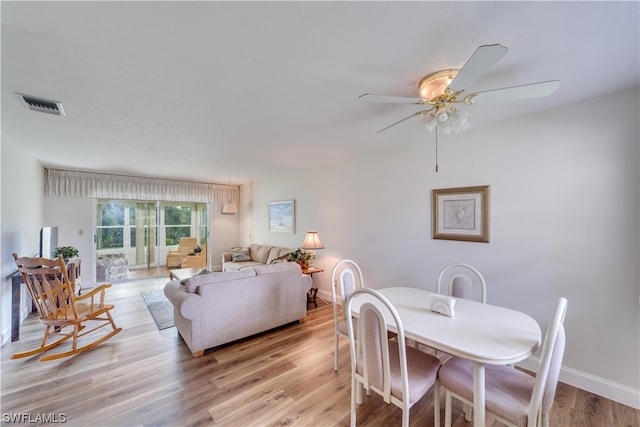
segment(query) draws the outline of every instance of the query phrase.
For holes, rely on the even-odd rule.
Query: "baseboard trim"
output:
[[[606,398],[631,407],[635,409],[640,409],[640,390],[636,389],[595,376],[587,373],[563,366],[560,373],[560,381],[570,385]],[[538,369],[539,358],[532,357],[516,365],[534,372]]]
[[[328,292],[323,290],[319,290],[317,294],[317,297],[319,297],[329,302],[330,304],[332,301],[332,295]]]
[[[11,338],[10,328],[7,328],[3,330],[1,336],[1,345],[4,346],[8,341],[9,343],[10,336]]]
[[[631,407],[640,411],[640,390],[636,389],[599,377],[567,367],[562,367],[560,374],[560,381],[575,387]],[[539,364],[539,358],[535,357],[530,358],[516,365],[531,371],[536,372]],[[332,297],[330,293],[319,289],[318,296],[330,302]]]

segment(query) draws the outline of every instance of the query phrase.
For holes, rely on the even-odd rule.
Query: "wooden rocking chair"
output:
[[[56,260],[42,258],[20,257],[15,253],[12,253],[16,263],[40,316],[40,321],[46,325],[43,338],[39,348],[24,352],[13,354],[10,359],[15,359],[32,356],[54,348],[69,339],[73,338],[72,350],[40,357],[41,361],[52,360],[70,356],[93,348],[119,333],[123,329],[117,328],[109,311],[114,308],[113,304],[104,304],[105,291],[111,284],[102,285],[81,296],[74,296],[74,283],[69,280],[66,267],[60,254]],[[109,325],[113,330],[107,334],[85,345],[78,347],[78,338]],[[57,341],[47,344],[49,337],[56,335],[60,337]],[[91,321],[91,325],[86,324]]]

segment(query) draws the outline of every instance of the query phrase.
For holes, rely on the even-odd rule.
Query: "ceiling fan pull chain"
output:
[[[435,168],[436,174],[438,171],[438,127],[436,127],[435,134],[436,138],[435,155]]]

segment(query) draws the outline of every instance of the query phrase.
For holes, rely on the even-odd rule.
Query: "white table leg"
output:
[[[363,403],[363,394],[364,388],[362,384],[358,381],[356,381],[356,392],[355,403],[359,405]]]
[[[475,362],[473,371],[474,377],[474,391],[473,395],[474,411],[473,415],[474,417],[474,427],[485,427],[485,367],[483,363]]]

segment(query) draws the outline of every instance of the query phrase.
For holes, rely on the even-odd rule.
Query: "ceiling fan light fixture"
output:
[[[426,115],[422,123],[423,128],[432,133],[436,128],[444,134],[456,133],[464,131],[470,127],[469,116],[467,112],[458,110],[451,107],[443,107]]]
[[[433,73],[423,78],[418,85],[418,90],[420,98],[424,100],[432,100],[435,98],[445,95],[447,88],[459,71],[458,69],[448,69]]]
[[[436,118],[438,123],[442,124],[446,123],[449,118],[450,115],[452,114],[450,110],[446,109],[441,109],[436,112]]]
[[[555,92],[559,86],[559,80],[552,80],[541,82],[465,94],[466,89],[471,86],[499,60],[508,52],[508,48],[499,44],[492,44],[479,46],[462,68],[454,68],[443,70],[427,75],[417,85],[418,97],[380,95],[365,93],[360,98],[376,102],[383,102],[427,106],[427,109],[416,112],[378,131],[379,133],[414,117],[423,116],[422,125],[428,131],[440,130],[444,134],[464,131],[470,127],[467,113],[457,111],[454,105],[460,104],[471,105],[481,103],[547,96]]]
[[[422,124],[423,128],[427,131],[432,132],[436,129],[437,125],[437,120],[435,120],[434,116],[430,114],[427,114],[422,122]]]

